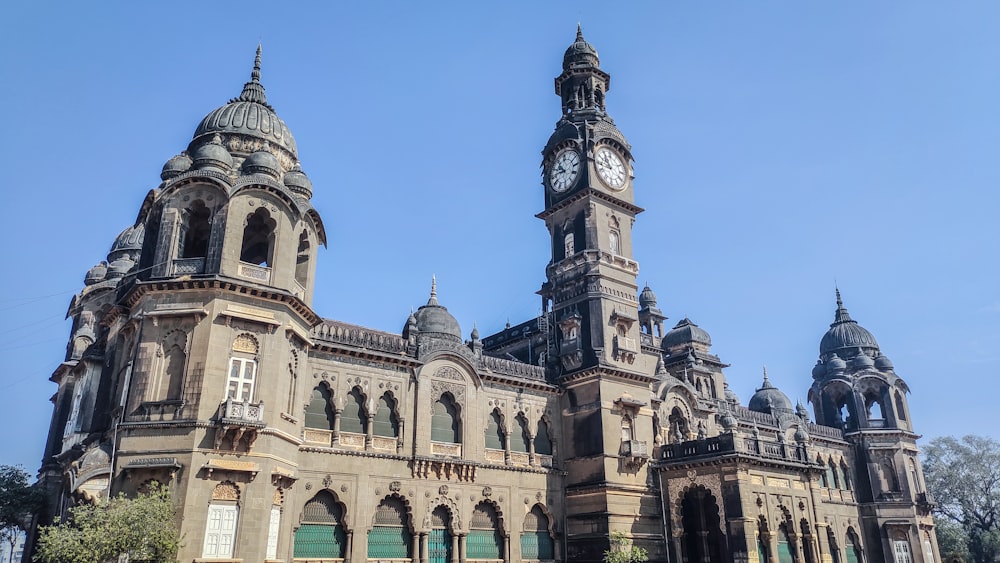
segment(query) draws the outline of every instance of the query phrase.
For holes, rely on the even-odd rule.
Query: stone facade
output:
[[[312,309],[316,250],[327,238],[290,131],[269,105],[260,78],[260,53],[242,94],[203,119],[186,151],[169,160],[141,208],[138,221],[120,234],[106,260],[90,270],[69,311],[73,326],[65,360],[55,372],[54,412],[40,476],[51,500],[39,523],[117,490],[135,494],[155,481],[167,485],[181,506],[176,522],[185,540],[178,560],[319,562],[600,561],[612,532],[622,532],[656,561],[757,562],[935,561],[937,550],[906,397],[909,390],[869,333],[850,318],[838,297],[835,321],[824,338],[809,397],[819,423],[767,381],[744,407],[726,385],[723,362],[712,352],[709,334],[686,318],[667,332],[652,289],[638,288],[631,236],[636,215],[630,146],[605,109],[610,76],[600,68],[597,52],[578,32],[554,84],[563,112],[543,152],[544,220],[551,236],[552,256],[541,291],[543,314],[483,339],[475,328],[465,340],[455,319],[439,301],[433,281],[428,303],[410,315],[399,335],[322,318]]]

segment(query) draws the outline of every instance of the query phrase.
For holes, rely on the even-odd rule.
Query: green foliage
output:
[[[44,501],[43,493],[38,489],[29,485],[29,474],[20,466],[0,465],[0,529],[18,529],[25,530],[32,514],[40,510]]]
[[[610,541],[611,545],[610,549],[604,552],[604,563],[642,563],[649,560],[648,554],[645,549],[634,546],[624,533],[620,531],[613,531],[610,536]]]
[[[970,435],[959,440],[953,437],[935,438],[924,450],[924,470],[927,487],[936,504],[935,513],[938,517],[938,538],[942,554],[954,554],[978,561],[993,561],[1000,558],[1000,443],[990,438]]]
[[[116,562],[124,555],[131,561],[146,561],[156,563],[174,561],[179,545],[178,532],[174,525],[175,509],[168,490],[156,485],[148,494],[141,494],[132,500],[121,495],[94,505],[80,505],[70,510],[70,517],[67,522],[40,528],[36,558],[40,563],[83,563]]]

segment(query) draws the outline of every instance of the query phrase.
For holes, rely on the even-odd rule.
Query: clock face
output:
[[[613,190],[621,190],[625,187],[627,172],[625,165],[620,157],[612,150],[602,146],[595,155],[595,160],[597,171],[601,179]]]
[[[580,171],[580,155],[575,151],[568,149],[560,153],[556,158],[549,171],[549,183],[553,191],[560,193],[564,192],[574,185]]]

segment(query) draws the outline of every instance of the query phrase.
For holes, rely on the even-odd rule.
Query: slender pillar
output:
[[[374,416],[370,413],[367,418],[366,430],[365,441],[365,450],[369,451],[372,449],[373,435],[373,426]]]
[[[503,555],[505,563],[511,563],[511,539],[509,535],[504,537],[504,550]]]
[[[357,561],[354,557],[352,546],[353,542],[353,531],[348,531],[346,534],[346,557],[347,561]]]
[[[460,563],[466,563],[467,559],[467,535],[459,535],[458,538],[459,551],[458,555]]]
[[[420,533],[420,541],[421,547],[419,555],[419,560],[423,563],[429,563],[429,537],[427,533]]]
[[[342,409],[334,409],[334,420],[332,432],[332,439],[335,444],[339,442],[340,425]]]
[[[420,543],[422,535],[418,533],[414,533],[412,537],[411,553],[410,555],[411,561],[420,561]]]
[[[464,560],[464,552],[460,551],[459,542],[459,535],[451,535],[452,545],[452,563],[465,563],[460,561],[460,555]],[[464,540],[464,536],[462,536],[463,540]]]

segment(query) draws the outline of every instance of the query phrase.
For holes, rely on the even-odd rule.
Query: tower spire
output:
[[[432,274],[432,280],[430,293],[430,297],[428,301],[427,305],[440,305],[437,299],[436,280],[436,276]]]
[[[264,88],[260,80],[262,47],[259,43],[256,50],[255,58],[250,81],[245,84],[241,93],[237,100],[259,103],[273,110],[273,108],[268,104]]]

